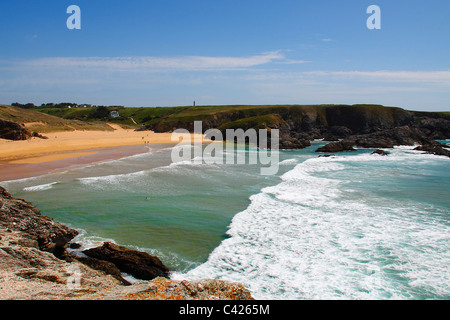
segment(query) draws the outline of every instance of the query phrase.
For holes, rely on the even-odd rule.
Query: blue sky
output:
[[[373,103],[419,110],[450,111],[450,0],[419,1],[415,0],[348,0],[344,1],[258,0],[144,0],[119,1],[113,0],[48,0],[44,1],[1,0],[0,8],[0,103],[25,102],[41,103],[66,101],[110,105],[141,106],[163,106],[190,105],[194,100],[200,105],[217,104],[278,104]],[[81,7],[81,30],[70,30],[66,27],[67,7],[73,4]],[[367,7],[374,4],[381,8],[381,30],[370,30],[366,27]]]

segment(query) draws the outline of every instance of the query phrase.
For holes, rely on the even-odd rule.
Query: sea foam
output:
[[[423,160],[430,158],[406,148],[399,148],[397,154],[385,160],[369,154],[331,158],[314,158],[303,162],[282,176],[282,182],[276,186],[264,188],[260,193],[250,197],[251,202],[248,208],[234,217],[227,233],[229,238],[223,241],[210,255],[207,262],[185,274],[176,274],[180,278],[194,279],[200,277],[210,277],[240,282],[250,289],[256,299],[419,299],[430,294],[435,297],[447,298],[450,293],[450,281],[446,276],[446,269],[450,263],[450,254],[447,249],[450,245],[450,227],[447,222],[425,214],[423,206],[413,206],[407,201],[392,201],[369,194],[361,198],[359,193],[348,188],[349,171],[361,161],[377,163],[381,161],[405,161],[413,156]]]
[[[28,192],[32,192],[48,190],[52,188],[54,188],[52,187],[58,183],[59,182],[53,182],[51,183],[45,184],[28,187],[24,188],[23,191]]]

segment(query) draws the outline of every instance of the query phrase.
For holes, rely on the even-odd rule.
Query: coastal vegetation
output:
[[[36,111],[69,120],[94,121],[104,120],[108,118],[107,112],[118,111],[119,117],[110,120],[116,123],[132,125],[147,125],[155,127],[168,128],[174,125],[184,127],[196,120],[202,120],[217,119],[220,125],[227,127],[226,123],[230,123],[238,120],[245,125],[243,119],[252,118],[248,120],[256,127],[269,120],[269,124],[274,120],[273,115],[277,115],[281,118],[295,120],[306,115],[313,117],[318,117],[323,124],[333,126],[342,123],[348,124],[352,127],[358,126],[365,117],[378,118],[382,120],[395,120],[408,114],[415,117],[450,118],[450,112],[427,112],[409,111],[399,108],[365,104],[353,105],[232,105],[190,106],[164,107],[148,107],[96,106],[64,108],[59,105],[49,104],[33,108]],[[256,118],[255,117],[272,115],[270,120],[266,117]]]
[[[100,121],[92,121],[88,122],[75,119],[66,119],[53,115],[41,112],[35,109],[25,109],[17,107],[4,105],[0,105],[0,119],[17,123],[24,124],[28,130],[44,133],[79,130],[89,130],[112,131],[113,129],[104,122]]]
[[[280,133],[280,149],[299,149],[310,145],[310,140],[323,139],[327,141],[345,140],[341,151],[348,149],[344,144],[369,148],[391,148],[395,145],[410,145],[417,144],[434,147],[426,147],[436,153],[436,144],[434,140],[450,139],[450,114],[445,112],[431,112],[409,111],[402,108],[363,104],[359,105],[239,105],[195,106],[132,108],[117,106],[100,106],[69,104],[55,104],[51,103],[32,108],[30,103],[21,107],[0,106],[0,119],[24,123],[29,130],[43,133],[48,132],[74,130],[112,130],[111,123],[139,130],[151,130],[158,133],[165,132],[172,132],[177,129],[186,129],[194,133],[194,121],[202,121],[202,130],[219,129],[224,133],[228,129],[278,129]],[[438,154],[447,154],[446,149],[438,152]]]

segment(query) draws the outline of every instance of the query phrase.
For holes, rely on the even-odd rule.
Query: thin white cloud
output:
[[[198,56],[162,57],[145,56],[143,57],[63,57],[43,58],[25,61],[22,64],[32,67],[43,67],[70,68],[76,67],[97,68],[117,70],[170,70],[181,71],[222,70],[228,70],[243,69],[268,64],[277,61],[286,61],[285,57],[277,51],[252,56],[244,57],[220,57]]]
[[[276,62],[278,64],[300,64],[309,63],[312,61],[302,60],[297,60],[286,59]]]
[[[421,106],[426,102],[430,107],[448,109],[450,86],[450,70],[421,71],[387,70],[372,71],[362,70],[318,70],[304,71],[303,64],[309,61],[290,59],[289,54],[285,50],[262,53],[257,55],[234,57],[188,56],[166,57],[60,57],[23,60],[0,60],[0,93],[5,104],[20,99],[33,101],[39,97],[40,103],[54,100],[54,97],[73,97],[72,101],[95,101],[94,103],[105,103],[131,105],[182,105],[191,96],[203,96],[216,97],[208,100],[210,104],[263,103],[354,103],[364,102],[403,106]]]

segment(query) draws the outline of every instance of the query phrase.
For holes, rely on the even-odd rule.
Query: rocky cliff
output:
[[[211,279],[206,279],[188,282],[168,279],[169,271],[158,258],[143,252],[132,250],[107,242],[103,246],[85,251],[86,256],[81,257],[70,254],[66,249],[78,232],[61,224],[48,217],[44,216],[30,203],[22,199],[14,199],[4,188],[0,187],[0,300],[19,299],[34,299],[39,300],[50,299],[141,300],[150,300],[155,299],[168,300],[172,299],[243,300],[252,299],[250,292],[240,284]],[[131,284],[122,277],[124,270],[134,276],[153,280],[147,281],[142,280]]]
[[[202,122],[203,131],[213,128],[217,128],[225,134],[225,130],[239,128],[246,130],[250,128],[259,129],[280,129],[280,149],[294,149],[303,148],[310,145],[310,141],[316,139],[323,139],[327,141],[336,141],[344,139],[353,146],[376,148],[389,148],[398,144],[411,145],[415,144],[430,145],[434,139],[450,139],[450,115],[442,113],[416,112],[393,107],[387,107],[376,105],[326,105],[306,106],[295,105],[291,106],[244,106],[216,108],[201,107],[189,109],[154,120],[143,127],[158,132],[165,132],[180,128],[184,128],[192,132],[195,119]]]

